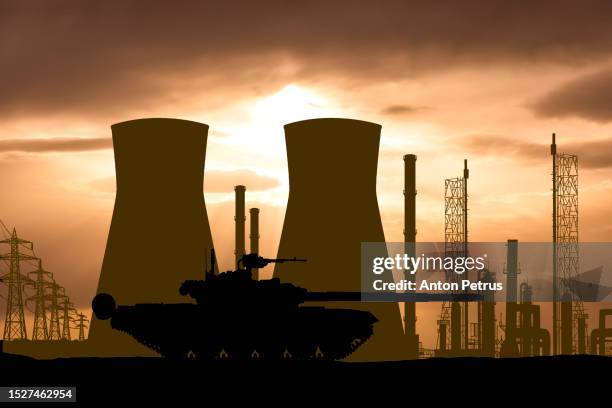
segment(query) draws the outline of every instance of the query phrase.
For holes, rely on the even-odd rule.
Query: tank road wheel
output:
[[[266,355],[260,349],[252,348],[245,345],[235,344],[225,344],[224,346],[220,346],[217,350],[214,355],[215,359],[222,360],[232,360],[241,361],[260,358]]]
[[[312,357],[317,360],[321,360],[325,359],[325,355],[321,349],[318,345]]]
[[[226,360],[230,358],[230,356],[228,352],[223,348],[217,353],[216,358],[220,360]]]

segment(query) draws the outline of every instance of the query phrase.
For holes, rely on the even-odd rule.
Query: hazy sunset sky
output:
[[[231,267],[233,256],[233,185],[247,185],[247,207],[261,207],[261,254],[276,256],[288,190],[283,124],[313,117],[350,117],[382,124],[378,180],[378,198],[387,241],[401,241],[403,225],[403,154],[417,154],[417,240],[443,241],[444,179],[461,175],[464,157],[470,161],[470,233],[473,241],[549,241],[551,234],[551,163],[549,147],[551,133],[556,131],[559,150],[580,155],[580,240],[585,241],[610,241],[612,227],[612,3],[605,1],[512,2],[483,0],[454,2],[408,1],[227,1],[156,2],[0,1],[0,184],[3,190],[0,206],[0,220],[34,243],[36,250],[79,308],[86,309],[95,292],[114,201],[114,169],[110,124],[141,117],[175,117],[203,122],[210,126],[206,160],[205,197],[215,243],[223,269]]]

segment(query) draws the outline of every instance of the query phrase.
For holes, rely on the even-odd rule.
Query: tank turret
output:
[[[252,268],[262,268],[270,263],[293,262],[305,262],[306,260],[293,258],[283,259],[267,259],[254,254],[242,256],[239,269],[214,275],[214,267],[206,275],[206,280],[188,280],[183,282],[179,289],[180,294],[191,297],[196,303],[116,305],[110,294],[99,294],[93,299],[92,306],[95,316],[102,320],[110,319],[111,327],[124,332],[166,357],[211,359],[220,358],[243,359],[259,358],[274,359],[338,359],[348,356],[372,335],[376,317],[369,312],[356,310],[304,305],[308,301],[360,300],[360,293],[324,292],[313,293],[289,283],[283,283],[277,278],[266,280],[253,280],[251,273]]]

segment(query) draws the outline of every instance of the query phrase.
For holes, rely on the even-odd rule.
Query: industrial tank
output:
[[[311,291],[360,291],[360,250],[362,242],[385,242],[376,193],[376,181],[381,125],[358,120],[335,118],[323,118],[301,121],[285,125],[285,131],[289,176],[289,195],[278,255],[279,259],[294,256],[308,258],[308,263],[288,267],[284,264],[277,264],[273,275],[284,282],[290,282]],[[401,358],[403,332],[398,303],[348,302],[326,306],[365,310],[374,314],[378,319],[373,338],[351,357],[355,360],[384,360]]]
[[[146,302],[179,302],[181,297],[176,290],[177,281],[202,279],[206,270],[206,255],[214,248],[203,195],[203,179],[208,126],[204,124],[185,120],[158,118],[150,118],[118,123],[112,126],[117,186],[115,204],[98,286],[97,293],[112,293],[119,304],[132,304]],[[93,355],[105,350],[104,354],[119,355],[148,355],[152,353],[131,339],[112,330],[107,323],[93,318],[89,336]]]

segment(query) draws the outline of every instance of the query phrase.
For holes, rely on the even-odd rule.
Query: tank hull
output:
[[[279,360],[284,359],[307,360],[311,359],[334,360],[345,358],[352,353],[371,337],[376,319],[370,312],[342,309],[331,309],[313,306],[305,306],[282,313],[269,315],[265,318],[247,312],[240,316],[229,316],[218,311],[206,311],[194,304],[139,304],[132,306],[119,306],[114,312],[111,319],[111,327],[132,337],[143,345],[168,358],[221,359],[243,360],[254,359]]]

